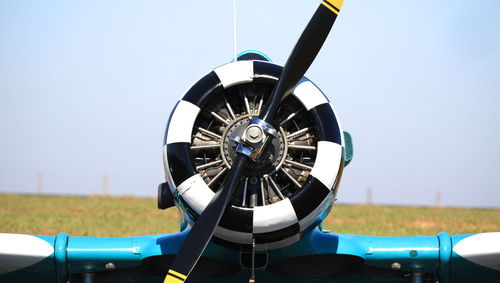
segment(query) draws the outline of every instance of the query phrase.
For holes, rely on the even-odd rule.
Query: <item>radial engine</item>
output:
[[[272,127],[279,129],[277,134],[269,143],[256,161],[252,161],[240,182],[214,234],[215,241],[232,246],[246,246],[255,243],[257,251],[280,248],[298,241],[302,235],[318,225],[326,216],[334,203],[343,169],[352,159],[352,147],[350,135],[342,130],[336,114],[330,102],[320,89],[304,76],[292,92],[282,100]],[[164,159],[166,182],[159,187],[159,209],[177,205],[187,225],[192,225],[220,188],[236,154],[237,141],[234,137],[242,136],[251,118],[259,115],[282,71],[282,66],[270,62],[264,55],[254,52],[249,52],[240,56],[239,60],[218,67],[194,83],[177,103],[169,119],[164,141]]]

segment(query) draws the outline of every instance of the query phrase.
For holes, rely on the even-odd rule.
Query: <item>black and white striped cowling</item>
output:
[[[298,241],[303,234],[319,224],[327,215],[334,201],[344,165],[344,146],[342,131],[334,110],[327,98],[311,81],[304,76],[292,93],[313,116],[318,136],[317,152],[314,166],[301,190],[294,196],[269,205],[246,208],[230,205],[225,212],[214,234],[218,240],[233,245],[250,245],[254,237],[257,251],[281,248]],[[249,83],[259,79],[278,80],[282,70],[281,66],[266,61],[236,61],[218,67],[191,86],[175,107],[168,123],[164,145],[164,161],[166,178],[175,197],[177,205],[191,226],[213,197],[214,193],[197,172],[190,154],[193,126],[200,110],[212,94],[238,84]]]

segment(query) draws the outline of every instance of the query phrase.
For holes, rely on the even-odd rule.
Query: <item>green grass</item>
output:
[[[65,232],[72,236],[129,236],[151,234],[178,232],[179,215],[176,208],[171,208],[163,211],[156,209],[156,199],[150,198],[93,196],[91,197],[0,194],[0,232],[11,233],[54,235],[60,232]],[[500,231],[500,209],[488,209],[440,208],[350,205],[336,205],[324,223],[324,228],[335,232],[384,236],[429,235],[435,235],[441,231],[445,231],[451,234],[461,234],[491,231]]]

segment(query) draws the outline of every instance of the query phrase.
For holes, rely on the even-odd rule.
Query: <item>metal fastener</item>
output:
[[[401,268],[401,264],[397,262],[395,262],[391,264],[391,269],[394,270],[400,270]]]

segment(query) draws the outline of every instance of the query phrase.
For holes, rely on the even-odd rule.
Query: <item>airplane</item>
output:
[[[53,236],[0,234],[0,282],[182,282],[186,280],[193,282],[304,282],[500,282],[500,232],[459,235],[443,233],[433,236],[385,237],[331,233],[322,229],[321,223],[334,205],[343,170],[353,160],[352,136],[342,130],[337,114],[323,92],[304,75],[321,48],[342,7],[343,0],[323,0],[302,34],[284,66],[273,63],[265,54],[257,51],[241,52],[236,60],[214,69],[191,86],[175,107],[169,119],[165,135],[163,153],[166,181],[158,186],[158,209],[177,207],[183,219],[178,233],[117,238],[97,237],[71,237],[64,233]]]

